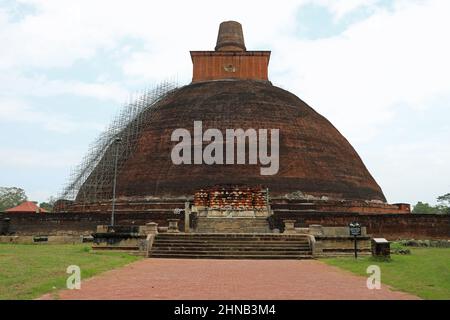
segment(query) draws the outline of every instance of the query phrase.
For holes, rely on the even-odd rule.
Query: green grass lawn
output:
[[[366,272],[367,267],[374,264],[379,266],[381,270],[381,282],[390,286],[394,289],[411,293],[425,299],[450,299],[450,248],[416,248],[406,247],[411,250],[411,255],[405,255],[391,254],[391,261],[382,261],[369,257],[358,258],[356,262],[354,258],[330,258],[322,259],[325,263],[336,266],[360,275],[369,276]],[[394,248],[400,245],[394,244]]]
[[[82,280],[102,272],[119,267],[137,260],[139,257],[133,256],[126,253],[103,252],[99,253],[90,251],[90,246],[81,244],[77,245],[19,244],[0,244],[0,299],[31,299],[36,298],[48,292],[55,292],[66,287],[66,279],[70,276],[66,272],[66,268],[70,265],[76,265],[80,267]]]

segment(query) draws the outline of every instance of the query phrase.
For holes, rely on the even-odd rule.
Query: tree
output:
[[[6,211],[5,210],[16,206],[27,200],[27,197],[24,190],[20,188],[14,187],[0,187],[0,212]]]
[[[53,210],[54,203],[56,202],[56,198],[55,198],[51,196],[51,197],[48,198],[46,202],[41,202],[39,205],[39,207],[44,209],[50,212]]]
[[[412,213],[423,214],[434,214],[439,213],[438,209],[436,207],[432,206],[431,207],[428,203],[424,203],[419,201],[413,208]]]
[[[425,214],[450,214],[450,193],[446,194],[438,197],[437,200],[438,204],[435,206],[431,206],[427,203],[423,203],[419,201],[413,208],[412,213]]]
[[[437,200],[440,204],[447,206],[450,206],[450,193],[448,193],[444,195],[438,197]]]
[[[41,202],[39,205],[39,207],[49,212],[51,212],[53,208],[53,207],[50,203],[46,202]]]
[[[450,214],[450,193],[447,193],[447,194],[440,196],[437,198],[438,206],[437,206],[441,212],[445,213]]]

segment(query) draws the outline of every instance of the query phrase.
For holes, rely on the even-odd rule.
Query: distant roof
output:
[[[43,213],[48,212],[48,211],[42,208],[41,208],[35,203],[31,201],[26,201],[21,204],[15,207],[5,210],[5,212],[18,212],[37,213]]]

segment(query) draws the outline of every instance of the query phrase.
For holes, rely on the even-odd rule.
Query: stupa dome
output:
[[[238,80],[219,80],[194,83],[183,87],[171,93],[149,112],[142,117],[145,128],[140,133],[135,150],[121,166],[117,176],[117,194],[118,198],[155,197],[174,198],[193,195],[197,189],[221,184],[258,185],[269,188],[271,196],[281,196],[298,191],[319,197],[325,196],[340,199],[379,200],[386,201],[383,193],[352,146],[327,119],[322,116],[292,93],[277,87],[266,81]],[[213,127],[224,132],[227,128],[258,129],[279,128],[280,133],[279,146],[279,169],[277,175],[260,175],[260,165],[209,165],[205,164],[175,165],[171,160],[171,151],[175,144],[171,139],[171,133],[179,127],[192,131],[194,121],[202,121],[203,131]]]

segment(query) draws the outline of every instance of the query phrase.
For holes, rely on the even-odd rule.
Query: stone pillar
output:
[[[139,233],[142,234],[148,235],[151,234],[157,234],[158,232],[157,227],[158,229],[158,224],[154,222],[148,222],[150,223],[146,223],[146,225],[142,226],[139,227]]]
[[[154,222],[150,222],[146,224],[147,233],[150,234],[157,234],[158,232],[158,224]]]
[[[109,226],[107,225],[97,225],[96,232],[99,233],[108,233]]]
[[[168,231],[166,232],[171,233],[177,233],[179,232],[178,225],[179,219],[168,219],[169,224]]]
[[[293,220],[287,219],[289,220],[283,220],[285,228],[284,229],[284,233],[296,233],[294,225],[296,221],[297,220]]]
[[[185,233],[189,233],[190,231],[190,209],[189,202],[185,202],[185,220],[184,231]]]

